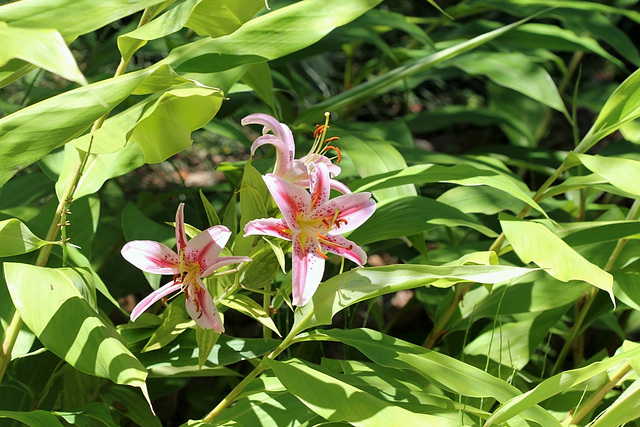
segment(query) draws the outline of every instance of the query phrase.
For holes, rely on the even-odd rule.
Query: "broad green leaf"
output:
[[[204,194],[200,188],[199,193],[200,197],[207,216],[209,226],[211,227],[222,224],[217,213],[214,208]]]
[[[613,293],[613,278],[610,274],[586,259],[543,225],[532,221],[522,221],[502,214],[500,223],[507,238],[520,258],[526,263],[533,262],[557,279],[566,282],[572,280],[582,280],[607,292],[615,305],[615,301]]]
[[[452,60],[453,65],[472,75],[485,75],[496,84],[510,88],[534,99],[568,116],[567,111],[556,86],[547,71],[541,66],[532,61],[528,56],[518,52],[488,52],[472,52],[458,57]]]
[[[511,116],[501,111],[493,110],[485,108],[473,108],[468,106],[448,105],[426,112],[405,116],[405,119],[411,130],[415,133],[427,133],[446,128],[461,123],[468,123],[483,127],[487,127],[490,125],[502,125],[510,127],[525,137],[530,131],[518,121],[512,120]]]
[[[502,191],[526,203],[545,215],[543,210],[531,197],[529,191],[524,183],[505,173],[500,173],[495,170],[483,169],[468,165],[457,165],[449,167],[445,166],[428,164],[410,166],[404,169],[373,176],[354,182],[351,186],[352,191],[372,191],[377,189],[390,187],[407,183],[421,184],[435,182],[446,182],[469,186],[485,185]]]
[[[640,357],[640,348],[636,348],[632,350],[623,352],[615,356],[600,362],[596,362],[581,368],[562,372],[545,380],[533,389],[525,393],[510,400],[497,409],[487,421],[487,426],[493,423],[499,424],[507,421],[516,415],[536,404],[557,395],[594,377],[624,362]]]
[[[95,154],[90,156],[81,175],[74,195],[74,199],[78,199],[84,196],[96,193],[108,179],[114,178],[125,174],[143,165],[144,163],[144,156],[139,146],[130,141],[123,149],[114,153]],[[63,194],[70,182],[74,177],[75,166],[79,164],[81,160],[79,151],[72,144],[67,144],[64,149],[65,152],[62,173],[56,184],[56,193],[59,200],[62,198]]]
[[[338,142],[339,147],[353,162],[360,176],[364,178],[374,175],[396,170],[400,170],[407,167],[405,159],[391,143],[379,137],[374,136],[373,132],[364,132],[348,128],[345,130],[337,129],[336,133],[341,136]],[[414,185],[410,184],[406,184],[392,188],[374,191],[375,197],[380,201],[386,200],[400,196],[416,196],[417,192]]]
[[[214,420],[215,424],[188,424],[194,427],[217,425],[227,425],[250,426],[256,424],[262,427],[277,427],[303,425],[318,416],[292,394],[285,391],[273,390],[273,386],[264,391],[256,391],[236,401],[233,406],[228,407]],[[310,425],[318,425],[314,423]]]
[[[205,38],[173,50],[166,59],[158,64],[171,64],[173,68],[181,72],[208,73],[230,69],[241,65],[272,60],[297,51],[318,41],[333,29],[350,22],[379,3],[381,0],[353,0],[349,2],[338,0],[306,0],[275,10],[251,20],[231,34],[213,39]]]
[[[486,266],[482,265],[444,266],[416,265],[404,264],[389,266],[357,269],[335,276],[321,284],[309,303],[296,309],[294,327],[301,330],[320,325],[331,324],[333,315],[345,308],[358,302],[401,290],[416,288],[421,286],[450,287],[459,282],[472,282],[490,284],[497,283],[514,279],[532,271],[524,268],[495,265]]]
[[[206,362],[208,357],[221,335],[221,333],[216,331],[212,329],[204,329],[198,326],[196,328],[196,339],[199,351],[198,356],[198,368],[202,369]]]
[[[298,121],[303,122],[312,120],[320,115],[325,111],[334,111],[364,99],[381,94],[387,88],[401,80],[426,70],[486,43],[522,24],[526,19],[502,27],[442,50],[423,58],[407,63],[340,94],[317,104],[304,112],[298,117]]]
[[[4,142],[0,146],[0,156],[3,160],[0,164],[0,185],[4,183],[19,170],[38,160],[51,151],[83,133],[93,122],[116,106],[132,93],[141,94],[163,90],[175,85],[185,83],[186,80],[178,76],[167,66],[155,66],[151,68],[126,74],[120,77],[109,79],[60,94],[20,110],[0,119],[0,134]],[[42,116],[47,118],[47,127],[42,127]],[[150,133],[143,132],[143,137]]]
[[[234,294],[236,295],[231,295],[220,301],[224,305],[230,308],[238,311],[256,320],[273,331],[279,336],[282,336],[269,314],[265,312],[264,308],[248,296],[241,294]]]
[[[153,351],[165,346],[171,342],[179,335],[187,329],[192,327],[195,323],[189,316],[185,307],[183,294],[167,305],[167,309],[162,314],[163,323],[158,327],[144,347],[141,352]]]
[[[63,425],[53,413],[42,410],[38,410],[26,412],[14,411],[0,410],[0,418],[7,418],[19,421],[30,426],[51,426],[53,427],[58,426],[62,427]]]
[[[112,418],[108,406],[102,403],[93,403],[83,407],[82,409],[74,411],[56,411],[55,414],[64,419],[68,424],[80,426],[84,425],[88,426],[93,425],[104,425],[110,427],[119,427],[114,422]]]
[[[54,269],[14,263],[5,263],[4,267],[6,282],[17,310],[25,323],[38,337],[48,349],[77,369],[88,374],[110,379],[115,383],[139,387],[148,400],[145,381],[147,373],[143,365],[130,353],[113,327],[104,323],[87,302],[75,283],[87,280],[71,269]]]
[[[216,114],[222,104],[223,96],[219,90],[206,88],[190,88],[188,89],[174,89],[163,94],[143,115],[137,124],[131,135],[131,140],[141,147],[146,163],[155,163],[163,161],[190,146],[192,141],[190,137],[191,132],[203,126]]]
[[[476,187],[467,187],[462,186],[455,187],[441,194],[436,200],[450,207],[455,208],[464,213],[481,213],[487,215],[492,215],[507,210],[515,214],[521,211],[526,206],[523,202],[507,195],[504,192],[491,187],[480,186]]]
[[[575,151],[579,153],[584,153],[603,138],[618,129],[622,125],[640,117],[640,70],[637,70],[620,85],[609,98],[603,107],[590,130],[584,137]]]
[[[271,75],[271,71],[268,63],[264,62],[265,63],[255,63],[250,65],[241,79],[242,81],[251,87],[260,98],[264,102],[270,107],[272,111],[276,111],[273,85],[273,81]]]
[[[10,26],[30,28],[54,28],[61,32],[63,37],[73,37],[90,32],[127,16],[164,1],[164,0],[108,0],[101,1],[99,8],[95,8],[95,2],[91,0],[32,0],[27,2],[13,2],[0,7],[0,20],[7,22]],[[83,19],[78,19],[79,15]]]
[[[576,159],[583,164],[586,168],[602,177],[608,182],[621,190],[636,196],[640,196],[640,161],[617,157],[606,157],[598,155],[588,155],[584,154],[570,153],[568,157],[568,161]]]
[[[453,227],[462,226],[474,229],[489,237],[497,237],[497,233],[479,223],[478,221],[454,208],[428,198],[420,196],[410,196],[393,200],[387,203],[379,204],[374,214],[361,226],[350,234],[349,238],[360,244],[366,244],[382,240],[402,237],[426,231],[441,226]]]
[[[0,245],[0,257],[6,257],[30,252],[49,244],[59,244],[59,242],[50,242],[42,240],[33,234],[25,224],[15,218],[7,220],[0,221],[0,241],[2,241],[2,245]]]
[[[640,287],[636,285],[640,279],[640,273],[636,272],[627,272],[623,271],[614,273],[614,293],[618,299],[636,310],[640,310]]]
[[[43,29],[10,27],[0,20],[0,37],[3,41],[3,45],[0,51],[0,67],[4,66],[10,59],[16,58],[20,59],[58,75],[68,80],[84,85],[89,84],[78,67],[73,56],[59,32],[51,29]]]
[[[149,407],[138,393],[129,388],[113,385],[111,385],[105,389],[100,390],[99,398],[108,406],[140,426],[159,427],[162,425],[158,418],[153,414]]]
[[[626,388],[622,394],[595,419],[592,425],[594,427],[603,427],[617,425],[623,425],[638,418],[640,409],[640,379],[636,379],[630,386]]]
[[[504,402],[521,395],[520,390],[508,383],[484,371],[449,356],[395,338],[369,329],[360,329],[342,330],[334,329],[326,331],[314,331],[308,335],[314,339],[335,340],[356,348],[367,357],[378,365],[414,371],[431,382],[439,386],[461,395],[471,397],[487,397],[494,398],[500,402]],[[539,425],[550,426],[559,426],[558,421],[540,407],[526,408],[518,414],[525,418],[536,421]]]
[[[253,245],[256,240],[256,236],[250,236],[244,237],[244,228],[247,223],[253,219],[270,217],[269,212],[273,202],[270,194],[262,178],[262,174],[253,167],[251,161],[248,161],[244,168],[240,190],[240,208],[241,212],[240,225],[240,233],[236,238],[233,247],[233,253],[237,255],[248,255],[251,251]]]
[[[243,284],[250,288],[262,288],[272,284],[278,272],[278,265],[284,272],[284,252],[281,247],[266,238],[261,239],[267,242],[269,247],[261,243],[261,249],[257,252],[251,255],[252,261],[248,264],[244,270]]]
[[[262,0],[202,0],[197,4],[186,25],[195,31],[200,35],[205,35],[214,38],[229,34],[235,31],[252,18],[266,5]]]
[[[640,221],[590,221],[582,223],[560,223],[559,225],[569,233],[562,238],[566,243],[573,247],[575,246],[599,243],[616,240],[624,238],[631,239],[636,239],[640,238]]]
[[[328,374],[312,368],[294,359],[286,362],[268,360],[268,364],[288,391],[293,394],[314,412],[331,421],[346,421],[356,426],[407,425],[458,425],[442,418],[425,414],[414,413],[388,402],[375,397]]]
[[[206,357],[206,361],[200,370],[199,365],[199,348],[196,342],[196,332],[191,329],[184,332],[172,342],[172,346],[166,346],[157,350],[140,354],[139,359],[150,371],[160,374],[170,372],[174,375],[187,376],[208,376],[207,370],[214,375],[229,375],[229,370],[223,371],[218,368],[244,360],[257,358],[271,351],[279,344],[281,340],[256,338],[252,339],[231,337],[221,333],[212,350]]]

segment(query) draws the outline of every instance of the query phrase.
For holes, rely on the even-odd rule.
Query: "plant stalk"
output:
[[[423,347],[431,349],[445,332],[444,328],[457,309],[459,304],[473,285],[472,283],[459,283],[455,285],[453,298],[446,309],[436,321],[431,331],[423,344]]]
[[[576,424],[598,405],[606,395],[625,375],[631,371],[631,366],[626,361],[623,366],[618,371],[614,373],[610,380],[587,399],[584,404],[577,407],[575,413],[570,412],[562,423],[563,426],[573,425]]]

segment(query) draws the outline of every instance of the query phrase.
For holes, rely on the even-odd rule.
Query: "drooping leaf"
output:
[[[19,220],[14,218],[8,220],[0,221],[0,241],[2,241],[2,245],[0,245],[0,257],[6,257],[30,252],[49,244],[57,244],[60,242],[50,242],[40,239],[31,232],[28,227]]]
[[[346,421],[357,426],[374,426],[399,424],[414,425],[432,425],[455,426],[457,422],[426,414],[414,413],[373,396],[334,377],[325,372],[314,369],[294,359],[284,362],[269,360],[268,364],[288,391],[297,397],[314,412],[331,421]]]
[[[530,192],[522,182],[505,173],[499,173],[495,170],[483,169],[468,165],[456,165],[451,167],[428,164],[421,164],[408,167],[404,169],[377,175],[354,182],[351,186],[353,191],[372,191],[377,189],[390,187],[407,183],[421,184],[432,182],[448,182],[468,186],[486,185],[502,191],[524,202],[544,214],[544,210],[531,198]]]
[[[15,263],[5,263],[4,267],[6,282],[17,310],[23,320],[48,349],[77,369],[86,373],[109,379],[118,384],[128,385],[140,388],[148,401],[145,381],[147,373],[143,365],[129,352],[118,333],[110,325],[103,322],[96,312],[89,304],[76,283],[90,280],[90,276],[83,276],[70,269],[55,269]]]
[[[66,79],[82,85],[88,84],[87,80],[79,69],[67,45],[58,31],[50,29],[44,29],[9,27],[5,22],[0,22],[0,37],[3,41],[3,47],[0,51],[0,67],[4,66],[10,59],[18,58],[39,67],[58,75]]]
[[[476,397],[489,397],[494,398],[500,402],[504,402],[521,395],[520,390],[503,380],[461,361],[454,358],[395,338],[369,329],[360,329],[342,330],[334,329],[326,331],[313,331],[310,335],[317,339],[323,339],[335,340],[356,348],[372,361],[379,365],[414,371],[435,384],[463,396]],[[520,416],[546,426],[559,426],[558,421],[550,414],[539,407],[530,407],[519,412]]]
[[[545,380],[533,389],[506,402],[494,412],[487,422],[487,424],[495,423],[498,424],[507,421],[524,410],[544,400],[557,395],[602,373],[627,360],[640,358],[640,347],[637,348],[627,351],[621,353],[604,361],[596,362],[584,367],[572,370],[564,371]]]
[[[356,269],[333,277],[320,285],[310,302],[296,310],[294,328],[305,329],[315,326],[329,324],[334,314],[355,303],[400,290],[410,289],[423,286],[450,287],[459,282],[473,282],[489,284],[510,280],[530,272],[531,270],[523,268],[495,265],[432,266],[428,265],[413,265],[405,264],[379,267]]]
[[[564,282],[572,280],[582,280],[607,292],[610,296],[615,307],[615,301],[613,293],[613,278],[610,274],[586,259],[543,225],[535,222],[518,220],[503,214],[500,223],[507,238],[520,258],[526,263],[533,262],[542,268],[555,278]]]
[[[497,233],[484,226],[470,216],[466,215],[454,208],[422,196],[409,196],[400,198],[377,206],[375,213],[361,226],[352,232],[348,237],[360,244],[365,244],[386,239],[397,238],[422,232],[441,226],[446,226],[450,227],[461,226],[472,228],[490,237],[497,237]]]
[[[255,301],[246,295],[242,294],[234,294],[236,295],[231,295],[221,301],[222,304],[228,307],[238,311],[256,320],[273,331],[279,336],[282,336],[269,314],[265,312],[264,308]]]
[[[568,113],[561,98],[557,88],[547,71],[541,66],[537,64],[525,55],[517,52],[471,52],[451,60],[453,65],[462,69],[470,75],[485,75],[496,84],[510,88],[534,99],[564,114],[568,117]]]

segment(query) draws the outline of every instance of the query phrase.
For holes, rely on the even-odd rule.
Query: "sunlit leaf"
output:
[[[57,244],[60,242],[49,242],[41,239],[34,235],[25,224],[15,218],[7,220],[0,221],[0,239],[3,243],[0,246],[0,257],[12,256],[30,252],[49,244]]]
[[[608,273],[586,259],[543,225],[532,221],[521,221],[501,214],[501,223],[504,233],[518,255],[526,263],[533,262],[542,268],[555,278],[564,282],[572,280],[582,280],[607,292],[610,296],[615,307],[615,301],[613,293],[613,277]]]

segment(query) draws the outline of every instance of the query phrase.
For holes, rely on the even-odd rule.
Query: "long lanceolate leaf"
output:
[[[91,292],[90,275],[77,272],[71,269],[54,269],[15,263],[5,263],[4,267],[6,282],[17,310],[24,322],[38,337],[48,349],[77,369],[89,374],[111,379],[115,383],[139,387],[146,396],[146,369],[129,351],[116,331],[102,321],[88,301],[87,297]]]
[[[530,391],[514,398],[505,403],[497,410],[493,414],[487,421],[487,425],[493,424],[499,424],[506,421],[530,407],[544,400],[557,395],[594,377],[626,361],[637,360],[640,355],[640,346],[617,355],[609,359],[591,364],[585,367],[560,373],[552,377],[547,379]],[[615,423],[610,425],[620,425]]]
[[[527,21],[525,19],[489,32],[435,53],[426,57],[401,66],[388,72],[316,105],[305,111],[297,118],[301,122],[308,121],[319,117],[324,111],[335,110],[342,108],[361,99],[383,93],[386,88],[398,81],[433,67],[447,60],[484,44]]]
[[[495,377],[490,374],[456,359],[445,355],[392,337],[373,330],[364,329],[315,331],[310,334],[311,339],[324,339],[335,340],[356,348],[371,360],[379,365],[414,371],[439,386],[463,396],[474,397],[487,397],[494,398],[500,402],[504,402],[522,395],[519,390],[505,381]],[[555,426],[559,425],[558,421],[542,408],[530,406],[518,413],[523,417],[545,426]]]

